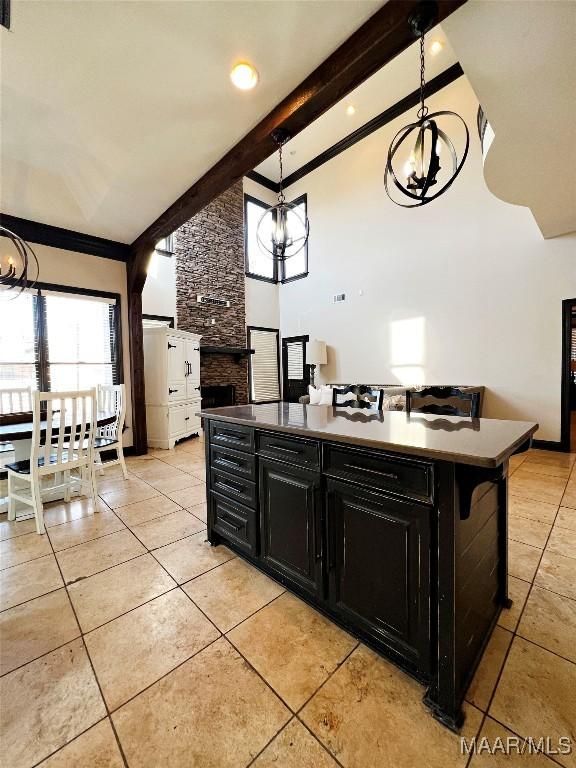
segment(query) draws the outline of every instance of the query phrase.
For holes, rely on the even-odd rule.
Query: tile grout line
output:
[[[487,703],[485,711],[480,710],[483,716],[478,730],[477,735],[481,733],[487,718],[492,716],[489,713],[508,660],[515,638],[518,637],[526,641],[522,636],[518,635],[517,631],[519,627],[531,594],[538,571],[543,558],[545,550],[552,532],[560,507],[559,503],[544,546],[541,551],[541,555],[534,571],[530,586],[514,629],[512,633],[512,638],[509,644],[503,659],[494,685]],[[472,752],[466,764],[466,768],[470,765],[471,761],[474,756]],[[513,730],[508,726],[501,723],[507,730]],[[506,534],[508,537],[508,529]]]
[[[80,630],[81,634],[82,645],[86,654],[93,675],[100,694],[100,696],[117,743],[118,748],[125,767],[128,768],[128,763],[126,758],[115,727],[110,716],[110,711],[103,693],[101,685],[99,681],[87,646],[84,637],[80,623],[66,584],[65,588],[69,603],[75,619]],[[53,550],[53,553],[57,563],[62,579],[64,579],[60,566]],[[50,542],[52,548],[52,543]]]
[[[302,721],[299,716],[299,714],[302,710],[309,702],[320,690],[328,681],[337,670],[355,650],[359,647],[359,642],[356,645],[344,659],[339,664],[328,677],[316,690],[306,701],[300,708],[296,713],[286,704],[282,698],[262,677],[253,667],[243,654],[239,651],[236,647],[228,638],[225,633],[221,633],[219,629],[215,627],[219,634],[217,639],[212,642],[216,642],[218,639],[225,638],[236,651],[247,663],[262,680],[273,693],[275,695],[285,704],[290,712],[293,712],[293,717],[277,732],[263,749],[250,761],[249,765],[251,765],[264,750],[278,735],[293,719],[301,723],[311,734],[320,745],[326,751],[332,756],[332,754],[316,736],[310,730]],[[523,607],[519,617],[516,625],[516,629],[512,633],[513,637],[501,667],[496,683],[494,687],[486,710],[487,711],[483,713],[483,717],[478,731],[479,734],[485,722],[487,717],[489,717],[488,712],[491,705],[502,674],[515,636],[519,637],[525,641],[528,642],[549,652],[564,659],[563,657],[553,651],[551,651],[543,646],[540,646],[536,643],[534,643],[518,634],[517,630],[520,625],[520,623],[533,588],[535,586],[534,581],[542,560],[547,545],[554,526],[556,522],[558,515],[559,509],[561,505],[561,501],[557,508],[556,514],[554,520],[550,528],[550,531],[547,538],[545,546],[541,550],[542,553],[535,571],[534,575],[529,583],[530,587]],[[89,634],[89,632],[94,631],[90,629],[88,633],[84,633],[80,627],[81,635],[84,647],[88,656],[92,669],[94,675],[98,685],[108,716],[98,721],[85,730],[88,730],[105,719],[108,719],[111,723],[110,711],[103,696],[99,681],[94,668],[84,640],[84,634]],[[161,594],[166,594],[176,589],[180,589],[184,593],[212,625],[215,626],[204,612],[192,599],[184,590],[183,587],[186,583],[189,583],[203,574],[200,574],[196,577],[194,577],[186,582],[179,584],[175,582],[175,586],[166,592]],[[141,693],[146,690],[157,682],[162,679],[180,666],[185,663],[203,650],[213,643],[210,643],[192,655],[164,675],[142,691],[137,694],[131,698],[135,698]],[[243,623],[263,609],[272,602],[280,597],[281,595],[286,593],[285,588],[282,592],[270,601],[259,608],[252,614],[244,619],[233,627],[226,631],[230,632],[241,624]],[[152,550],[150,550],[144,545],[145,548],[148,554],[151,554],[155,561],[163,568],[169,576],[173,579],[172,575],[167,571],[161,563],[155,558]],[[122,523],[133,535],[137,537],[133,532],[132,528],[125,523],[117,514],[115,509],[110,509],[119,519]],[[121,753],[126,765],[127,765],[123,751],[117,734],[113,724],[112,725],[116,739],[118,743]],[[57,564],[62,577],[62,573],[56,555],[56,553],[50,540],[50,545],[52,548],[52,553],[55,558]],[[16,605],[22,605],[44,595],[39,595]],[[169,497],[165,494],[159,491],[159,498],[161,497],[169,499],[170,501],[174,501]],[[68,587],[72,585],[64,583],[64,587],[66,590],[69,601],[72,602],[68,593]],[[83,731],[83,732],[75,736],[71,741],[62,746],[65,746],[70,743],[87,731]],[[124,615],[132,611],[141,606],[135,606],[137,607],[125,612],[119,616],[114,618],[119,618]],[[192,535],[197,535],[202,533],[202,531],[199,531],[195,534],[189,534],[189,536],[183,537],[180,539],[175,540],[180,541]],[[74,607],[72,603],[72,610],[74,614],[76,620],[79,626],[78,619]],[[143,605],[163,595],[158,595],[142,604]],[[117,566],[110,566],[110,568],[104,569],[104,571],[100,571],[95,574],[90,575],[96,575],[112,568]],[[66,521],[63,523],[59,523],[58,526],[51,526],[56,527],[65,524],[69,522],[75,522],[73,521]],[[53,590],[44,594],[49,594],[63,587],[59,587],[55,590]],[[50,651],[47,653],[51,653],[59,648],[64,647],[61,645],[57,648]],[[221,565],[225,563],[221,563],[216,566],[208,571],[213,570]],[[166,515],[162,515],[158,518],[152,518],[155,519],[159,519],[171,513],[166,513]],[[169,546],[170,544],[176,542],[170,542],[164,545],[162,546]],[[195,517],[192,512],[186,509],[184,510],[190,513]],[[123,562],[130,562],[131,560],[137,558],[130,558],[129,560]],[[110,534],[105,534],[104,536],[96,538],[102,538],[107,535],[112,535]],[[526,500],[533,501],[537,501],[539,500],[528,499]],[[103,623],[106,624],[116,619],[112,619],[108,622]],[[502,724],[505,728],[510,728],[504,724]],[[141,557],[144,553],[140,553],[142,554],[135,557]],[[116,533],[120,531],[115,531],[111,533]],[[87,543],[89,542],[81,542],[81,544]],[[42,654],[39,658],[47,654]],[[32,560],[39,559],[37,558],[32,558]],[[471,755],[468,762],[472,759]],[[91,539],[89,541],[93,541],[96,539]],[[116,565],[120,565],[124,563],[120,563]],[[541,587],[542,589],[546,589],[545,587]],[[553,590],[549,590],[547,591],[553,592]],[[76,640],[79,638],[74,638],[72,639]],[[63,748],[61,746],[58,751]],[[157,550],[163,547],[158,547]],[[566,598],[568,596],[561,596]],[[11,610],[9,608],[4,610]],[[569,658],[565,660],[570,661]],[[121,505],[124,506],[130,506],[128,505]],[[30,561],[23,561],[26,562],[32,562]],[[140,502],[134,502],[135,504]],[[194,506],[200,506],[199,504]],[[199,521],[203,523],[205,521]],[[12,538],[18,538],[17,536]],[[558,592],[553,594],[559,594]],[[67,642],[73,642],[70,640]],[[124,707],[124,704],[120,705]],[[340,765],[339,761],[337,765]],[[81,546],[79,545],[73,545],[76,546]],[[61,551],[66,551],[64,550],[58,550]],[[16,606],[10,606],[13,607],[18,607]],[[526,498],[525,496],[521,498]],[[526,546],[531,546],[530,544]],[[228,560],[224,562],[229,562]],[[89,576],[85,578],[90,578]],[[104,626],[103,624],[99,626]],[[66,643],[62,645],[67,645]],[[25,663],[31,663],[29,660],[29,662]],[[24,664],[20,666],[25,666]],[[14,669],[10,671],[15,671]],[[4,674],[9,674],[8,672]],[[131,701],[132,699],[127,700]],[[120,708],[117,708],[115,711]],[[106,502],[104,502],[107,506]],[[15,669],[19,669],[19,667]]]

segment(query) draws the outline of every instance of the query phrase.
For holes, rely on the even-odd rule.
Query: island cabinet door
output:
[[[320,475],[312,471],[267,459],[259,458],[259,483],[261,548],[260,555],[264,563],[284,580],[314,596],[321,596],[322,571]]]
[[[329,590],[328,597],[330,608],[346,622],[358,628],[405,660],[417,672],[425,674],[429,671],[430,614],[429,610],[430,508],[413,502],[393,499],[381,494],[367,493],[360,488],[335,481],[327,481],[327,515]]]

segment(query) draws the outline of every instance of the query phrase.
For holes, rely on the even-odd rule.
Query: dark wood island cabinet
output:
[[[454,730],[462,726],[462,700],[502,606],[509,605],[507,585],[507,477],[509,456],[528,447],[537,423],[462,418],[398,412],[351,412],[347,409],[287,403],[220,408],[201,412],[206,434],[208,537],[213,546],[222,542],[428,686],[424,700],[439,720]]]

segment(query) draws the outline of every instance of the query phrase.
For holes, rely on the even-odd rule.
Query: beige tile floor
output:
[[[0,687],[2,767],[111,768],[146,766],[153,768],[337,768],[494,768],[576,766],[576,456],[535,450],[512,459],[510,486],[510,593],[515,605],[502,613],[467,695],[463,736],[573,737],[573,755],[511,757],[461,754],[459,737],[439,725],[421,703],[424,688],[222,546],[212,549],[205,540],[204,462],[202,441],[188,441],[171,452],[153,450],[149,456],[129,459],[129,482],[112,469],[99,479],[99,515],[85,498],[46,507],[47,536],[38,537],[29,521],[10,523],[0,516]]]

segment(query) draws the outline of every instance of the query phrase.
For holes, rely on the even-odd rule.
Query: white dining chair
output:
[[[0,388],[0,415],[31,412],[32,410],[32,396],[30,387],[21,387],[19,388]]]
[[[97,418],[96,389],[82,391],[66,392],[34,392],[32,400],[33,425],[32,432],[31,456],[29,460],[21,460],[7,465],[8,475],[8,521],[16,520],[16,501],[32,507],[38,534],[45,533],[43,511],[42,492],[63,490],[64,500],[69,501],[71,488],[81,486],[93,500],[94,510],[98,512],[96,479],[94,461],[94,440]],[[53,475],[53,485],[46,484],[49,477]]]
[[[0,416],[6,416],[12,414],[23,413],[32,411],[31,387],[19,387],[17,388],[0,388]],[[5,465],[14,459],[14,446],[8,442],[0,442],[0,472],[4,471]],[[0,513],[6,512],[7,506],[7,500],[0,495]]]
[[[128,476],[123,452],[122,437],[126,411],[125,384],[117,385],[98,385],[98,410],[101,415],[107,414],[115,415],[114,421],[107,425],[98,428],[95,441],[95,458],[101,475],[106,467],[120,464],[125,481]],[[102,463],[101,453],[105,451],[116,451],[116,459],[109,459]]]

